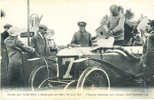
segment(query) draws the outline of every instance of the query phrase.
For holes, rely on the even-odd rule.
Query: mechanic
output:
[[[43,25],[39,25],[39,29],[36,35],[32,37],[31,41],[31,45],[34,49],[35,47],[36,52],[36,56],[45,56],[43,57],[48,56],[52,55],[51,54],[50,48],[47,42],[48,42],[47,37],[46,39],[45,34],[47,34],[47,28],[48,30],[47,26]]]
[[[78,46],[85,47],[92,46],[91,34],[90,33],[86,31],[85,26],[86,28],[86,22],[78,22],[79,30],[79,31],[75,33],[72,39],[71,44],[73,46]]]
[[[18,38],[19,32],[18,33],[18,28],[14,27],[11,27],[8,31],[9,35],[10,36],[6,38],[4,42],[6,45],[7,50],[9,59],[8,68],[7,79],[8,77],[8,87],[12,88],[17,87],[21,87],[25,84],[24,83],[23,77],[21,63],[22,65],[22,52],[24,51],[30,53],[34,53],[35,51],[35,49],[28,46],[27,46],[21,42]]]
[[[114,46],[115,45],[123,45],[124,39],[124,27],[125,17],[123,12],[123,8],[121,6],[113,5],[110,7],[110,11],[111,15],[109,16],[109,20],[108,27],[110,31],[109,33],[113,35],[115,38]]]

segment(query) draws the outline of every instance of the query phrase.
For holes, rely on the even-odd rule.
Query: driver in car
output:
[[[85,26],[86,28],[86,22],[78,22],[79,30],[79,31],[75,33],[72,39],[71,44],[72,46],[76,46],[87,47],[92,46],[91,34],[90,33],[86,31]]]

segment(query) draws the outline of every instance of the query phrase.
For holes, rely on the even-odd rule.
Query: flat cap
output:
[[[10,24],[6,24],[5,23],[4,28],[9,28],[13,26]]]
[[[47,29],[47,26],[41,24],[40,26],[39,24],[39,29],[43,29],[47,31],[48,27]]]
[[[86,26],[87,23],[82,21],[80,22],[78,22],[78,26]]]

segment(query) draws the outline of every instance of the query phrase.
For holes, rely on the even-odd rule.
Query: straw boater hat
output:
[[[15,27],[10,27],[10,29],[8,31],[9,35],[12,36],[17,36],[21,33],[20,32],[19,28]]]

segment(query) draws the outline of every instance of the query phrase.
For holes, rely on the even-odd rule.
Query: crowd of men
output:
[[[19,77],[21,73],[21,69],[20,65],[22,64],[22,53],[23,51],[31,54],[37,56],[55,56],[57,52],[53,52],[56,47],[56,46],[54,42],[51,38],[48,38],[51,32],[48,31],[48,27],[44,25],[39,25],[39,28],[36,35],[35,35],[31,38],[31,42],[30,46],[25,45],[18,37],[19,33],[16,27],[9,24],[6,24],[4,27],[5,31],[1,34],[1,42],[2,66],[8,66],[7,69],[7,83],[9,87],[13,87],[20,86],[24,80],[20,80],[23,78],[19,78]],[[116,5],[112,5],[110,8],[110,16],[106,16],[102,18],[101,25],[96,30],[97,34],[96,37],[91,37],[90,33],[86,31],[86,27],[87,23],[82,21],[77,23],[79,27],[79,31],[77,32],[73,35],[71,43],[70,43],[72,47],[79,47],[77,46],[86,47],[93,46],[103,44],[103,41],[99,42],[97,41],[102,40],[110,40],[107,42],[111,42],[112,39],[113,44],[116,45],[123,45],[128,44],[131,39],[129,38],[132,34],[128,34],[129,32],[131,33],[132,29],[134,28],[132,24],[129,24],[130,19],[134,16],[133,15],[129,10],[125,11],[128,12],[124,14],[124,9],[120,6]],[[153,57],[145,52],[152,52],[152,55],[154,51],[153,42],[154,38],[148,38],[148,35],[147,38],[145,42],[144,43],[144,52],[146,55],[145,54],[144,58]],[[152,35],[154,32],[154,20],[151,20],[148,24],[150,27],[147,28],[149,35]],[[144,60],[145,66],[148,61],[149,60]],[[130,30],[124,27],[127,27],[132,28]],[[4,60],[8,59],[8,62],[4,61]],[[151,45],[149,47],[149,41]]]

